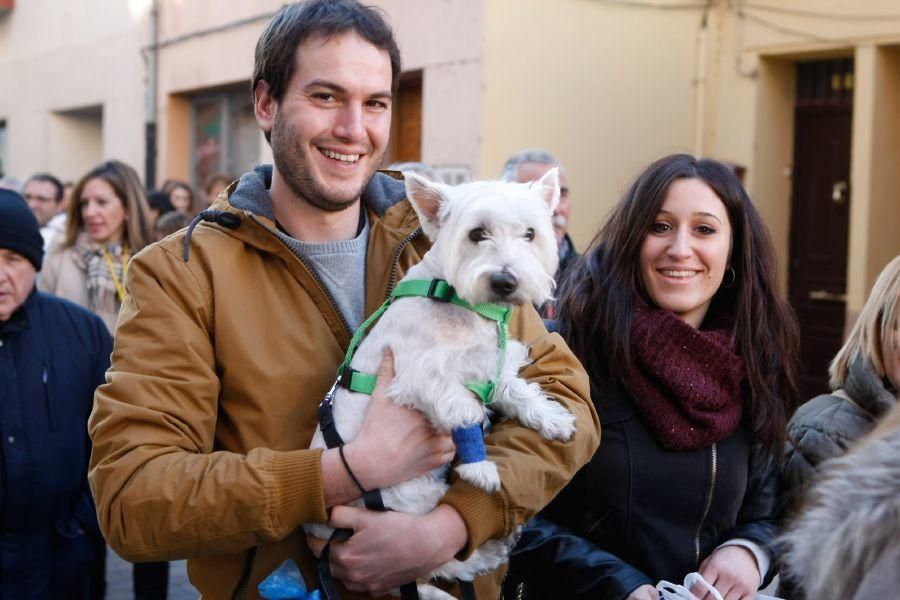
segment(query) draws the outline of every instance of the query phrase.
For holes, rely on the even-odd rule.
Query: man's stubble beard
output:
[[[271,143],[274,163],[285,182],[295,195],[315,207],[328,212],[339,212],[353,205],[376,172],[383,156],[369,155],[370,164],[360,187],[346,197],[336,197],[328,191],[314,175],[310,163],[312,156],[307,161],[304,157],[304,149],[298,139],[294,127],[282,121],[280,113],[276,116],[271,135]],[[311,152],[319,152],[314,147]]]

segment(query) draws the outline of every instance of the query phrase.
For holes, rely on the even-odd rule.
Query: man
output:
[[[108,385],[99,388],[89,427],[94,444],[90,477],[102,526],[112,547],[131,561],[188,558],[191,580],[205,598],[256,597],[257,584],[288,557],[296,560],[309,584],[315,584],[315,559],[300,526],[312,520],[355,531],[348,541],[332,544],[330,571],[342,585],[342,598],[369,598],[412,580],[457,555],[463,556],[489,538],[505,536],[550,500],[597,448],[599,426],[588,397],[588,383],[583,370],[558,336],[548,336],[530,306],[515,312],[512,333],[531,345],[531,362],[522,375],[540,384],[577,417],[575,438],[566,444],[544,442],[536,433],[511,422],[498,423],[486,443],[505,485],[500,493],[488,494],[457,480],[435,510],[425,515],[376,512],[344,506],[361,495],[349,469],[366,490],[393,485],[451,460],[455,450],[448,435],[435,435],[421,415],[391,403],[384,392],[394,372],[388,351],[360,433],[340,451],[307,449],[316,425],[316,407],[332,385],[354,329],[379,306],[405,271],[429,248],[400,182],[376,172],[388,143],[392,98],[400,76],[400,56],[391,31],[379,13],[352,0],[313,0],[281,9],[258,41],[252,89],[257,120],[272,147],[275,166],[257,166],[216,202],[192,234],[178,233],[136,255],[130,266]],[[476,579],[479,598],[498,597],[500,572]],[[323,541],[310,542],[317,553]]]
[[[559,202],[553,214],[553,222],[559,250],[559,265],[556,276],[557,285],[561,282],[566,269],[579,256],[570,237],[567,233],[570,207],[568,187],[564,169],[557,159],[547,151],[536,149],[527,149],[519,152],[510,157],[505,164],[501,176],[502,180],[522,183],[539,180],[544,174],[552,168],[558,166],[561,191]],[[540,308],[541,315],[549,319],[555,317],[555,306],[551,301]]]
[[[95,550],[102,541],[86,476],[90,450],[86,427],[95,388],[103,381],[113,343],[102,320],[75,304],[35,291],[35,278],[42,265],[43,245],[37,222],[21,195],[0,189],[0,441],[0,480],[4,481],[0,503],[0,598],[79,598],[98,597],[99,591],[89,590]],[[95,583],[102,585],[102,576]]]
[[[49,249],[59,236],[64,234],[66,218],[63,208],[64,186],[57,178],[47,173],[38,173],[29,177],[24,186],[23,195],[41,227],[41,234],[44,240],[44,249]]]

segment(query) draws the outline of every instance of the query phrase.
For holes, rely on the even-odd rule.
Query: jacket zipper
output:
[[[45,361],[42,366],[42,380],[48,418],[48,423],[50,431],[56,431],[55,408],[53,404],[53,400],[50,393],[49,386],[48,365]]]
[[[238,581],[231,596],[231,600],[243,600],[246,596],[246,589],[251,573],[257,547],[254,547],[249,550],[244,562],[239,580]]]
[[[694,541],[695,545],[695,557],[696,565],[700,565],[700,541],[702,529],[710,510],[717,478],[717,445],[714,443],[711,448],[711,475],[706,504],[701,518],[698,524]]]
[[[400,255],[407,245],[423,233],[421,226],[409,234],[401,242],[395,250],[392,260],[392,268],[387,291],[387,297],[390,297],[396,283],[397,272],[399,264],[399,259]]]
[[[328,288],[318,274],[312,264],[303,257],[297,253],[266,226],[258,220],[254,214],[250,212],[250,218],[271,235],[280,243],[305,266],[313,278],[325,295],[332,307],[338,315],[345,330],[352,336],[352,331],[345,317],[337,307],[336,303]]]

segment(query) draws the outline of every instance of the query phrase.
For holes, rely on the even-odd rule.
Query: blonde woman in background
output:
[[[789,440],[782,472],[782,494],[790,518],[804,502],[808,487],[816,481],[818,468],[826,460],[843,455],[853,443],[871,431],[882,417],[898,404],[898,390],[900,386],[900,256],[896,256],[882,271],[875,283],[869,297],[847,339],[830,366],[830,386],[833,393],[817,396],[800,407],[789,423]],[[779,589],[786,597],[803,598],[799,591],[788,594],[792,586],[788,580]]]
[[[63,241],[49,252],[39,282],[40,289],[69,300],[87,308],[101,317],[112,334],[115,328],[118,312],[125,295],[124,279],[129,259],[152,240],[151,222],[145,192],[134,168],[113,159],[95,167],[76,184],[68,211],[67,227]]]

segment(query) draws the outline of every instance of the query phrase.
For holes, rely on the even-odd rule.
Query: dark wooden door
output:
[[[849,185],[852,109],[853,59],[845,59],[797,64],[797,101],[795,109],[795,135],[790,241],[789,295],[801,323],[801,401],[827,390],[827,367],[842,344],[845,315],[850,192]]]
[[[403,74],[393,105],[392,130],[389,155],[391,162],[416,162],[421,160],[422,116],[422,71]]]

